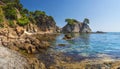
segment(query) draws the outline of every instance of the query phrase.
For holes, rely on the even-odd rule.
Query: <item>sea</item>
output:
[[[57,52],[65,53],[70,55],[79,56],[85,57],[88,58],[100,58],[102,54],[104,57],[108,56],[112,58],[119,59],[120,59],[120,32],[107,32],[105,33],[88,33],[90,34],[82,33],[70,33],[66,35],[68,35],[72,37],[71,39],[62,39],[64,38],[66,34],[61,34],[60,35],[56,37],[56,39],[52,44],[52,50],[56,51]],[[64,46],[59,46],[62,45]]]

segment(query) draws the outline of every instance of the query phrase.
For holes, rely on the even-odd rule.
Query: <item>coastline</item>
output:
[[[1,44],[7,45],[3,47],[6,47],[19,53],[23,56],[25,57],[25,58],[28,62],[28,66],[32,66],[31,69],[33,68],[38,69],[58,69],[62,68],[67,69],[71,68],[74,69],[76,68],[81,69],[86,69],[93,68],[93,67],[97,69],[98,68],[102,68],[115,69],[119,68],[120,60],[118,59],[113,59],[108,56],[103,54],[104,55],[99,55],[99,56],[104,58],[97,59],[93,58],[93,59],[84,58],[83,56],[83,59],[80,55],[79,59],[80,58],[82,59],[77,60],[75,59],[79,56],[74,57],[76,56],[68,56],[63,53],[51,51],[47,51],[51,46],[50,47],[49,40],[51,44],[51,40],[54,41],[57,35],[58,35],[60,34],[51,33],[47,34],[45,33],[40,34],[36,33],[32,34],[28,34],[24,33],[24,36],[22,36],[19,38],[9,38],[10,41],[6,40],[9,42],[5,43],[4,44],[4,40],[3,41]],[[27,41],[28,47],[29,45],[31,46],[31,50],[25,48],[21,48],[21,46],[25,44]],[[35,47],[34,45],[32,48],[30,40],[31,41],[32,39],[32,42],[37,42],[36,44],[38,43],[39,44],[35,46],[37,47],[36,48],[38,49],[33,48]],[[41,44],[38,42],[36,41],[39,41],[35,39],[37,38],[38,40],[38,37],[40,41],[46,41]],[[15,47],[14,45],[13,47],[11,43],[16,43]],[[26,37],[28,38],[30,39],[26,39]],[[3,37],[5,38],[7,36]],[[1,40],[3,38],[2,36]],[[38,46],[39,45],[40,45],[40,47]],[[47,42],[49,43],[46,43]],[[8,46],[9,45],[11,46]],[[74,59],[76,60],[73,60]]]

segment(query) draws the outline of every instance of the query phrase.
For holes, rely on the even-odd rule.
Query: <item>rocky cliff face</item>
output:
[[[89,25],[83,23],[81,29],[80,33],[81,32],[89,33],[92,32],[91,27],[90,29]]]
[[[45,12],[41,11],[37,11],[37,9],[35,12],[31,12],[26,9],[22,8],[24,7],[18,6],[20,5],[14,5],[14,3],[16,4],[16,0],[12,0],[8,1],[7,0],[3,0],[1,1],[0,2],[0,17],[1,15],[0,20],[0,27],[4,28],[5,27],[11,28],[22,27],[25,29],[23,30],[30,33],[39,32],[47,33],[45,32],[50,33],[59,32],[59,27],[56,26],[56,23],[53,17],[52,16],[48,16]],[[13,13],[8,13],[8,11],[10,11],[14,12],[14,16]],[[10,19],[12,18],[7,16],[13,16],[14,19]],[[21,5],[19,2],[17,3]],[[22,25],[22,26],[20,25],[21,23]],[[11,5],[13,4],[14,6]],[[12,7],[14,8],[9,8]],[[8,15],[5,15],[6,14]]]
[[[68,24],[63,27],[62,30],[63,33],[69,33],[74,32],[75,33],[82,32],[87,33],[91,32],[91,30],[89,26],[90,25],[88,25],[84,23],[78,22],[76,22],[72,25]]]
[[[58,28],[56,25],[56,23],[53,18],[49,16],[42,15],[40,16],[39,16],[37,20],[35,21],[37,21],[37,25],[40,31],[47,32],[52,32],[50,33],[57,32]]]

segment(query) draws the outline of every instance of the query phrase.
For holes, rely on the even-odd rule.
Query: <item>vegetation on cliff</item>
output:
[[[24,27],[24,29],[26,29],[25,27],[29,25],[29,28],[31,28],[31,26],[35,28],[33,29],[39,29],[39,30],[44,32],[49,31],[56,32],[57,27],[56,24],[56,23],[53,17],[51,16],[49,16],[43,11],[38,10],[34,11],[29,11],[28,9],[24,8],[22,4],[21,5],[20,0],[1,0],[0,3],[1,3],[0,6],[0,27],[2,28],[6,26],[9,27],[14,28],[20,26],[20,27]]]
[[[83,23],[88,24],[90,23],[89,19],[87,18],[85,18],[83,22]]]
[[[66,19],[65,18],[65,22],[66,22],[70,25],[74,25],[77,21],[78,23],[78,21],[74,19],[68,19],[70,18]]]

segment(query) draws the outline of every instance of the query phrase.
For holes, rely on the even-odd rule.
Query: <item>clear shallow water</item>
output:
[[[109,55],[115,58],[120,58],[120,33],[106,33],[102,34],[69,34],[74,37],[73,39],[69,40],[63,40],[64,34],[62,34],[56,38],[56,41],[52,44],[54,45],[54,49],[55,51],[69,54],[74,55],[78,55],[86,57],[98,57],[98,54],[104,54]],[[57,46],[60,44],[64,44],[67,46]]]

